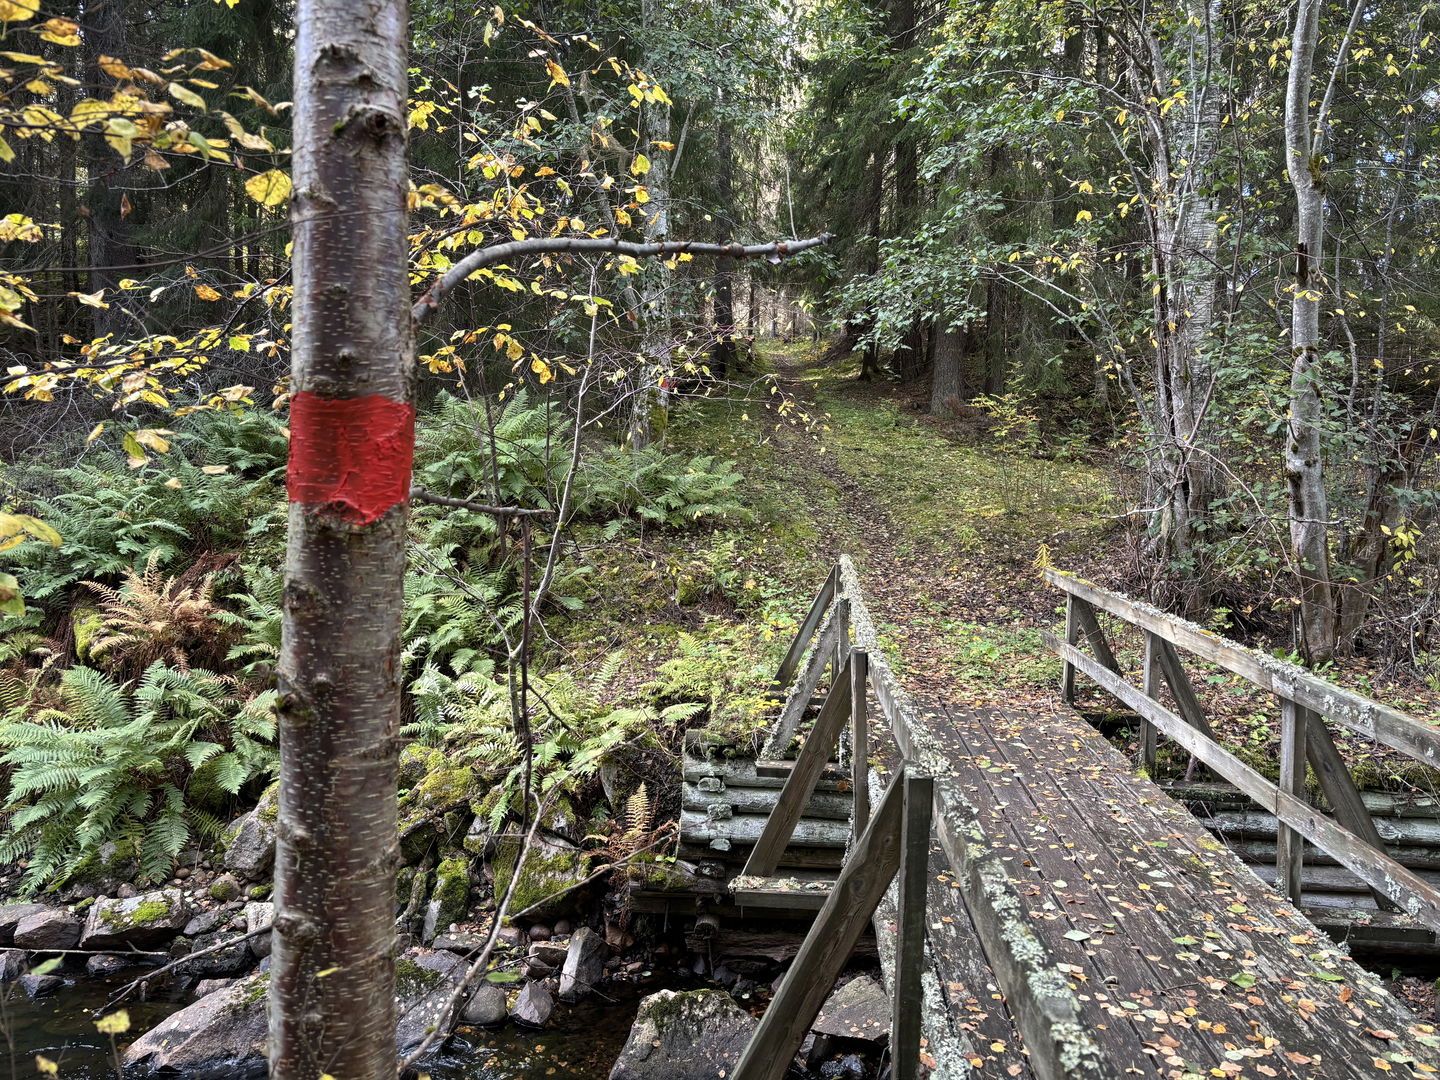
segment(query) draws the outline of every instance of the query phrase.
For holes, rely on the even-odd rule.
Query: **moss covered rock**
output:
[[[577,901],[574,891],[568,891],[587,876],[589,869],[589,856],[562,839],[543,835],[537,838],[521,868],[509,909],[518,912],[533,908],[529,915],[537,919],[549,917],[574,907]],[[497,897],[503,896],[515,874],[515,864],[519,846],[516,841],[506,840],[498,843],[491,867],[494,877],[494,890]]]
[[[269,875],[274,860],[276,825],[278,814],[278,781],[269,787],[254,810],[234,821],[226,831],[224,838],[225,849],[224,860],[225,868],[247,880],[258,880]]]
[[[160,890],[125,899],[100,898],[90,909],[79,944],[85,949],[145,948],[166,942],[180,934],[195,912],[187,896],[179,890]]]
[[[663,990],[642,1000],[630,1036],[610,1075],[610,1080],[709,1080],[732,1073],[758,1023],[723,991],[705,990],[682,992]]]
[[[461,855],[441,860],[435,871],[435,882],[427,905],[422,937],[426,945],[432,944],[438,934],[448,929],[452,923],[463,921],[468,912],[470,896],[469,861]]]

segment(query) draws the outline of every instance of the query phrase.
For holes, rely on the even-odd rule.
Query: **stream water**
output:
[[[520,1029],[510,1024],[493,1030],[462,1028],[444,1054],[424,1067],[437,1080],[605,1080],[628,1035],[640,998],[674,982],[658,979],[606,988],[606,1000],[596,996],[571,1007],[559,1006],[550,1026],[542,1031]],[[123,981],[81,980],[50,997],[32,1001],[13,983],[0,990],[0,1054],[0,1080],[35,1077],[37,1053],[58,1063],[60,1080],[116,1080],[116,1053],[108,1037],[97,1033],[92,1017]],[[132,1022],[131,1034],[119,1037],[122,1045],[188,1003],[188,999],[177,1001],[128,1002],[126,1006]]]

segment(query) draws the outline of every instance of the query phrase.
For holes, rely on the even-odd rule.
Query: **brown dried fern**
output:
[[[197,580],[186,581],[186,575],[166,577],[159,572],[153,555],[142,574],[131,567],[119,588],[95,582],[83,583],[99,597],[102,624],[88,647],[91,656],[137,674],[158,660],[165,660],[181,671],[189,671],[193,659],[217,660],[224,655],[225,628],[213,618],[218,609],[213,597],[213,574],[205,574]]]

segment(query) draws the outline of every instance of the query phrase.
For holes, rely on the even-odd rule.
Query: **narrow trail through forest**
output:
[[[892,631],[897,654],[889,658],[909,690],[930,696],[956,682],[952,652],[947,643],[925,629],[937,620],[983,624],[998,610],[1025,613],[1024,622],[1035,629],[1051,626],[1050,611],[1057,598],[1046,596],[1034,574],[1027,580],[998,559],[986,543],[951,558],[942,554],[946,537],[913,538],[880,496],[884,475],[865,474],[863,480],[844,468],[822,434],[819,441],[800,430],[782,424],[777,445],[795,473],[821,477],[835,488],[845,525],[826,538],[828,557],[851,554],[863,579],[868,600],[879,623]],[[783,353],[773,357],[780,390],[803,408],[822,415],[826,406],[806,365],[809,353],[797,359]],[[1058,704],[1058,695],[1040,686],[1031,686],[1020,701],[1008,684],[992,701],[1050,711]],[[848,380],[829,389],[857,403],[878,405],[886,396],[884,386]],[[982,682],[956,688],[955,700],[989,697]],[[1049,655],[1037,650],[1033,660],[1048,663]],[[938,445],[944,437],[937,431],[932,435]]]

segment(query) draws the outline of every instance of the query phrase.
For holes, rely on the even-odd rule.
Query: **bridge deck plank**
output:
[[[1356,965],[1155,785],[1131,774],[1124,758],[1081,718],[1067,711],[1028,716],[993,709],[964,709],[920,702],[925,722],[948,745],[954,774],[982,815],[980,825],[1004,856],[1041,937],[1070,978],[1089,1027],[1104,1050],[1113,1075],[1332,1078],[1425,1075],[1403,1059],[1440,1068],[1440,1045],[1434,1027],[1421,1022],[1362,968]]]

